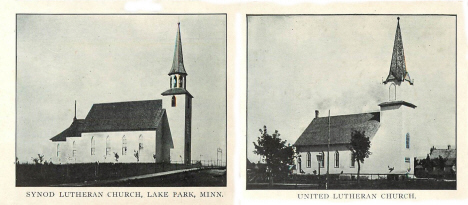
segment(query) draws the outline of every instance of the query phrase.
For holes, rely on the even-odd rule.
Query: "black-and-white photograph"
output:
[[[377,190],[423,190],[430,189],[453,190],[457,188],[456,98],[457,50],[456,15],[247,15],[247,88],[246,189],[251,190],[282,189],[323,189],[341,190],[354,189]]]
[[[16,186],[36,186],[153,187],[226,187],[226,124],[227,120],[226,77],[226,14],[181,15],[173,14],[156,15],[44,14],[17,14],[16,19],[17,34],[16,89]]]

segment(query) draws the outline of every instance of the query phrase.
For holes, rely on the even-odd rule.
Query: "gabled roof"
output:
[[[456,157],[456,149],[434,149],[430,155],[430,159],[435,159],[439,157],[440,155],[442,158],[455,159]]]
[[[383,83],[385,84],[389,82],[393,82],[399,85],[402,82],[407,81],[412,85],[413,83],[406,69],[406,64],[404,52],[402,39],[400,27],[399,22],[399,16],[398,19],[397,27],[395,37],[393,50],[391,62],[389,75]]]
[[[192,98],[194,97],[185,89],[183,88],[172,88],[170,89],[169,89],[162,93],[160,94],[164,96],[171,95],[186,94]]]
[[[135,130],[151,130],[156,129],[159,121],[164,111],[162,108],[162,100],[150,100],[146,101],[142,101],[120,102],[112,103],[94,104],[85,119],[84,130],[85,132],[108,131]]]
[[[432,160],[436,159],[440,156],[445,159],[447,159],[447,161],[445,163],[446,166],[451,166],[455,164],[456,162],[456,149],[434,149],[430,155],[430,159]]]
[[[180,23],[178,23],[178,29],[176,37],[175,47],[173,61],[172,67],[168,75],[177,74],[182,74],[187,75],[187,74],[184,67],[183,58],[182,47],[180,29]]]
[[[162,109],[162,100],[150,100],[146,101],[135,101],[110,103],[94,104],[85,119],[75,120],[71,125],[71,126],[59,134],[49,140],[56,141],[66,141],[66,137],[80,137],[82,133],[91,132],[114,131],[152,130],[156,130],[165,113],[165,109]]]
[[[346,115],[336,116],[330,116],[330,145],[339,144],[349,144],[351,140],[351,134],[353,130],[360,131],[364,131],[366,136],[372,139],[380,126],[380,112],[375,112],[371,113],[366,113]],[[324,117],[314,118],[312,121],[295,143],[294,146],[303,146],[326,145],[328,144],[328,117]]]
[[[84,120],[82,119],[75,119],[69,127],[60,133],[50,139],[50,140],[55,141],[66,141],[66,138],[69,137],[80,137],[83,129]]]

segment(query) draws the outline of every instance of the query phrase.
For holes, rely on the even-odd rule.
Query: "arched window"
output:
[[[57,157],[60,157],[60,144],[57,144],[57,150],[56,151]]]
[[[408,132],[406,135],[406,148],[409,149],[410,147],[410,135]]]
[[[389,101],[393,101],[396,100],[396,87],[395,83],[391,83],[389,87]]]
[[[174,77],[173,80],[174,78],[173,83],[173,88],[176,88],[177,86],[177,79],[175,75]]]
[[[76,145],[75,141],[73,141],[72,146],[72,156],[75,157],[76,157],[76,154],[77,150],[76,149]]]
[[[325,157],[323,150],[321,153],[320,153],[322,157],[321,156],[322,159],[320,165],[321,169],[322,168],[324,167]]]
[[[176,97],[174,96],[172,96],[171,103],[172,107],[176,107]]]
[[[110,155],[111,154],[111,150],[110,139],[108,135],[106,138],[106,156]]]
[[[339,166],[339,153],[337,150],[335,153],[335,168],[338,168]]]
[[[93,135],[91,138],[91,155],[95,155],[95,140]]]
[[[183,86],[184,78],[182,75],[179,80],[179,86],[177,86],[182,88]]]
[[[143,146],[143,135],[140,135],[139,138],[139,153],[141,153],[141,151],[142,151],[144,147]]]
[[[125,134],[122,138],[122,155],[126,155],[127,153],[127,140]]]
[[[307,154],[306,165],[309,169],[311,166],[311,154],[309,151]]]
[[[352,153],[350,154],[351,162],[350,167],[353,168],[355,167],[355,159]]]

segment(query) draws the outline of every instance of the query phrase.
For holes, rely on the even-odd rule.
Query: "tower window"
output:
[[[106,156],[110,155],[111,153],[111,149],[110,140],[109,136],[107,136],[106,141]]]
[[[170,77],[170,87],[171,89],[173,84],[172,83],[172,77]]]
[[[337,150],[335,153],[335,168],[338,168],[339,166],[339,153]]]
[[[179,86],[177,86],[182,88],[183,86],[184,77],[182,76],[179,81]]]
[[[406,135],[406,148],[409,149],[410,147],[410,135],[408,132]]]
[[[95,155],[95,140],[93,135],[91,138],[91,155]]]
[[[395,101],[396,99],[396,87],[395,83],[391,83],[393,84],[390,84],[389,89],[389,101]]]
[[[307,154],[306,165],[309,169],[311,166],[311,154],[309,151]]]
[[[172,97],[171,103],[172,107],[176,107],[176,98],[177,97],[173,96]]]
[[[410,161],[411,161],[409,157],[405,157],[405,163],[410,163]]]
[[[125,134],[122,138],[122,155],[126,155],[127,153],[127,140],[125,136]]]
[[[177,86],[177,79],[175,75],[174,77],[173,84],[173,88],[176,88]]]

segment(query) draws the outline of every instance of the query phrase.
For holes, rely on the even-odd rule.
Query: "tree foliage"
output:
[[[351,134],[351,142],[348,148],[351,151],[352,155],[352,160],[358,162],[358,181],[359,183],[360,173],[360,163],[364,163],[365,158],[367,158],[372,154],[369,150],[371,145],[370,140],[369,138],[365,136],[365,131],[358,131],[354,130]]]
[[[253,142],[255,148],[254,152],[255,154],[263,156],[265,161],[270,170],[275,173],[280,172],[284,173],[288,171],[287,169],[287,165],[293,164],[294,154],[294,150],[290,144],[286,145],[287,141],[280,138],[280,134],[277,129],[272,135],[268,134],[266,125],[264,128],[259,130],[262,136],[258,137],[257,143]]]

